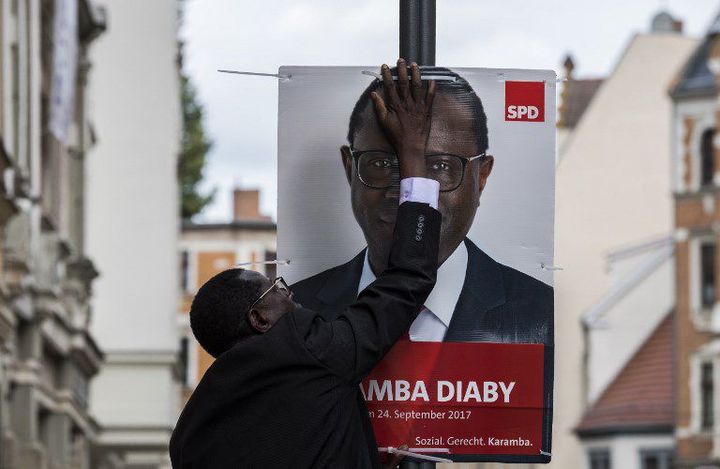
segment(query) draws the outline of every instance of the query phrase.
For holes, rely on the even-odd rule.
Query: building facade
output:
[[[189,221],[183,223],[180,245],[180,297],[178,317],[178,327],[182,342],[181,350],[183,383],[183,402],[187,399],[214,359],[195,341],[190,328],[188,313],[194,296],[199,288],[213,276],[240,263],[259,263],[247,265],[247,268],[261,272],[273,279],[276,274],[275,264],[262,264],[262,262],[276,260],[276,224],[268,217],[261,214],[259,210],[259,191],[236,189],[233,193],[233,220],[225,223],[196,223]]]
[[[720,265],[720,257],[717,253],[718,238],[720,231],[720,211],[717,207],[720,200],[720,145],[718,141],[718,129],[720,125],[719,87],[720,79],[720,15],[712,25],[704,39],[691,56],[671,91],[674,105],[673,173],[675,226],[676,224],[677,308],[675,378],[676,400],[676,430],[678,467],[720,467],[720,432],[718,408],[720,383],[720,307],[719,298],[720,276],[716,273]]]
[[[566,136],[559,156],[556,178],[556,264],[565,269],[556,275],[555,298],[556,353],[552,467],[566,469],[591,468],[634,468],[639,464],[640,456],[633,453],[628,460],[612,456],[613,465],[590,465],[593,446],[576,431],[583,420],[671,308],[674,302],[672,248],[667,246],[673,231],[670,151],[672,102],[667,95],[668,88],[697,42],[680,34],[675,21],[669,27],[659,19],[657,15],[649,32],[633,36],[610,75],[598,87],[580,118],[560,119],[561,127],[575,122]],[[626,434],[619,447],[634,447]]]
[[[87,84],[91,75],[88,48],[105,27],[104,15],[88,0],[0,0],[0,275],[0,469],[93,468],[92,453],[100,430],[89,409],[88,384],[98,371],[104,356],[88,329],[92,316],[89,299],[96,270],[87,253],[83,232],[85,195],[83,182],[88,153],[94,142],[87,113]]]
[[[101,0],[109,19],[106,32],[93,46],[91,53],[94,80],[88,92],[93,104],[93,121],[98,140],[89,157],[87,166],[86,245],[101,274],[94,287],[92,330],[106,355],[106,363],[91,386],[91,409],[101,427],[96,454],[103,468],[169,468],[168,442],[179,411],[179,386],[178,353],[180,342],[176,329],[179,219],[177,167],[182,137],[182,121],[178,48],[179,2],[175,0]]]

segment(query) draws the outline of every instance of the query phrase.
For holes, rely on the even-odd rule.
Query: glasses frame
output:
[[[256,299],[248,310],[248,312],[252,310],[266,295],[275,289],[278,284],[280,284],[289,292],[291,291],[289,287],[282,277],[277,277],[273,282],[273,284],[267,289]]]
[[[369,184],[363,179],[359,170],[359,159],[363,154],[370,153],[381,153],[394,156],[397,160],[397,154],[383,150],[370,149],[368,150],[356,150],[351,147],[350,152],[355,164],[356,171],[359,179],[365,186],[374,189],[386,189],[395,185],[400,182],[390,184],[385,186],[377,186]],[[462,168],[461,177],[457,185],[451,189],[440,190],[440,192],[451,192],[456,190],[462,184],[467,165],[471,162],[478,159],[482,159],[492,156],[484,152],[483,153],[470,157],[465,157],[448,153],[438,153],[426,154],[424,158],[435,156],[449,156],[457,158],[461,160]]]

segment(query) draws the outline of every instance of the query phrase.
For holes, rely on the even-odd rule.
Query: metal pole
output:
[[[408,63],[415,62],[419,65],[435,65],[436,25],[436,0],[400,0],[399,33],[400,57],[406,59]]]
[[[419,65],[435,66],[436,26],[436,0],[400,0],[399,31],[399,56],[409,63],[415,62]],[[404,460],[400,465],[400,469],[434,469],[437,465],[433,462],[419,462]],[[413,442],[404,442],[411,446]]]

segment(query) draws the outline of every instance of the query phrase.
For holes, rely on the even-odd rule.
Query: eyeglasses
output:
[[[399,183],[400,175],[398,158],[394,153],[378,150],[371,150],[357,151],[351,148],[351,153],[355,161],[360,181],[368,187],[378,189],[386,189]],[[465,157],[449,154],[433,154],[425,155],[427,177],[440,182],[440,192],[448,192],[456,190],[462,182],[467,164],[477,159],[483,159],[489,156],[484,151],[482,154],[471,157]]]
[[[248,311],[251,311],[266,295],[272,291],[277,291],[282,293],[289,297],[291,294],[291,290],[282,277],[277,277],[271,286],[271,287],[264,291],[254,302],[251,306]]]

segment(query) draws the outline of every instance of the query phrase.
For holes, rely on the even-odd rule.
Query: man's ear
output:
[[[353,160],[351,152],[350,147],[346,145],[342,145],[340,149],[341,156],[343,165],[345,170],[346,177],[349,184],[353,183],[352,182],[352,172]]]
[[[481,194],[485,187],[487,180],[491,173],[494,165],[494,156],[488,156],[482,160],[479,172],[479,191]]]
[[[270,323],[257,308],[252,308],[248,314],[248,319],[252,328],[256,331],[260,333],[265,333],[270,329],[271,325]]]

